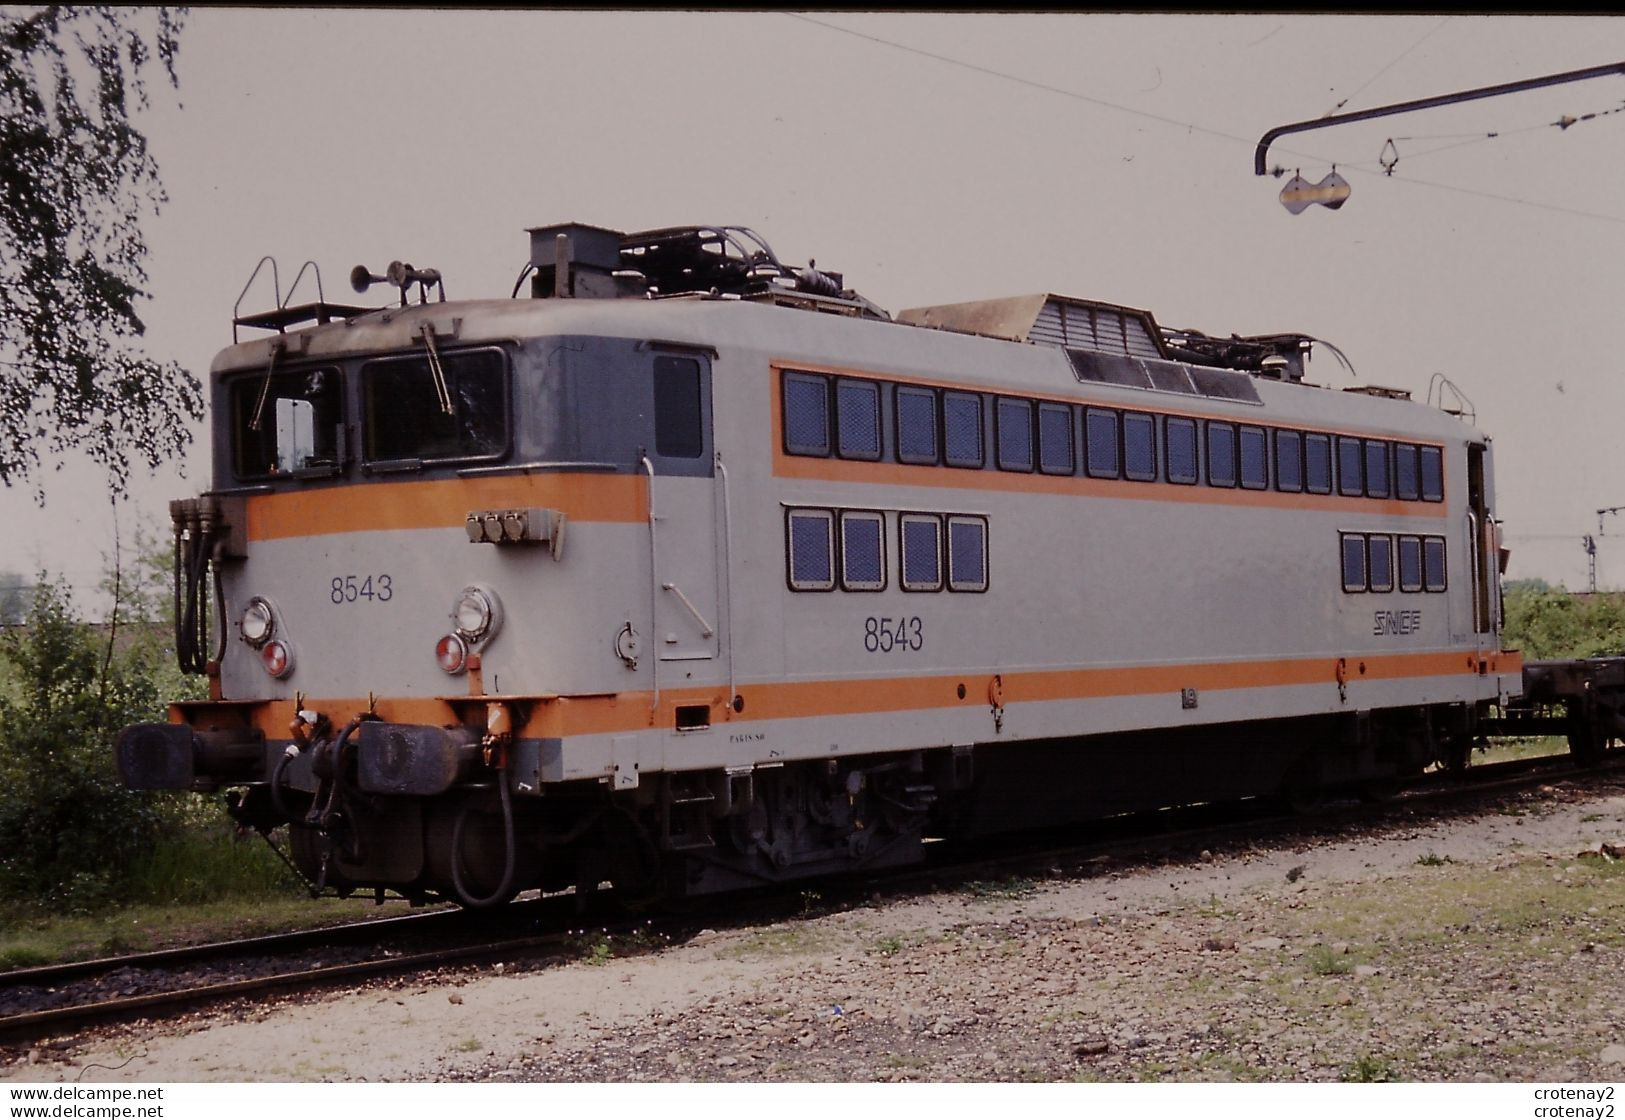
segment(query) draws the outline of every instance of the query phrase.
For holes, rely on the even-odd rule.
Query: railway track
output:
[[[11,971],[0,975],[0,1046],[15,1046],[120,1021],[167,1015],[236,999],[323,990],[374,980],[492,962],[577,959],[584,950],[584,927],[591,925],[594,939],[627,937],[635,932],[676,941],[698,928],[695,917],[669,914],[631,918],[617,912],[608,894],[587,903],[567,894],[522,901],[494,913],[439,911],[270,936]],[[991,877],[1095,873],[1145,862],[1180,860],[1201,849],[1339,836],[1352,824],[1374,826],[1483,810],[1497,797],[1557,780],[1585,777],[1607,782],[1625,778],[1625,749],[1614,749],[1597,766],[1581,770],[1563,754],[1471,767],[1465,778],[1430,773],[1391,800],[1377,805],[1337,804],[1308,816],[1263,810],[1257,805],[1187,807],[1019,837],[990,854],[984,840],[974,859],[961,858],[949,845],[933,845],[927,865],[857,880],[817,883],[824,905],[837,908],[871,898],[875,891],[906,896]],[[803,883],[709,902],[700,917],[710,927],[778,920],[803,910]]]

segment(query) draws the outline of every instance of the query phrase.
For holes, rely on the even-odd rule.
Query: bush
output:
[[[147,850],[163,828],[164,815],[161,801],[123,788],[118,781],[111,744],[118,730],[127,724],[155,719],[161,709],[151,658],[138,650],[116,656],[94,629],[73,619],[70,591],[41,577],[26,624],[0,636],[0,666],[9,686],[0,698],[0,811],[0,898],[36,902],[55,910],[86,910],[118,900],[122,889],[121,874],[136,854]]]
[[[1581,658],[1625,654],[1625,604],[1618,595],[1602,594],[1579,596],[1566,591],[1532,586],[1508,586],[1505,592],[1504,645],[1519,649],[1531,660]]]

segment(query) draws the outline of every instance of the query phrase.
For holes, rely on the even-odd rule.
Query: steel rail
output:
[[[1276,827],[1315,831],[1363,819],[1378,819],[1395,808],[1482,797],[1562,778],[1584,778],[1625,773],[1625,747],[1607,750],[1597,765],[1581,768],[1566,755],[1550,755],[1471,767],[1462,775],[1431,771],[1390,801],[1306,814],[1254,814],[1203,825],[1167,828],[1166,824],[1216,807],[1184,807],[1041,831],[1041,843],[1015,841],[990,855],[937,850],[924,868],[916,865],[874,875],[798,881],[761,891],[722,896],[699,915],[658,914],[652,918],[616,920],[596,927],[603,936],[623,935],[635,929],[670,933],[701,920],[713,927],[728,919],[754,924],[776,908],[794,908],[811,882],[830,892],[831,904],[843,894],[866,900],[878,889],[900,892],[941,889],[944,880],[965,880],[990,873],[1010,875],[1012,865],[1035,860],[1048,868],[1069,863],[1076,869],[1108,859],[1144,859],[1258,833]],[[343,982],[428,970],[450,964],[567,952],[581,931],[564,927],[565,908],[580,900],[555,895],[539,901],[556,905],[557,913],[542,916],[559,923],[559,928],[537,935],[460,945],[452,948],[288,972],[0,1017],[0,1042],[31,1040],[149,1013],[178,1010],[260,992],[319,989]],[[19,976],[41,977],[57,968],[89,974],[145,964],[184,963],[209,956],[222,957],[289,944],[296,939],[320,946],[322,934],[359,935],[421,927],[437,917],[450,926],[467,915],[455,910],[217,944],[17,971],[0,978],[10,984]],[[1059,835],[1105,826],[1108,836],[1056,844]],[[568,913],[579,921],[579,904]]]
[[[0,991],[25,986],[49,986],[129,968],[140,969],[181,965],[240,955],[264,954],[331,945],[342,939],[355,940],[407,930],[428,931],[437,925],[451,924],[464,917],[459,911],[443,910],[430,913],[395,916],[233,940],[15,969],[0,973]]]
[[[568,938],[564,933],[379,959],[203,985],[189,988],[16,1014],[0,1018],[0,1041],[42,1037],[97,1023],[129,1018],[148,1011],[172,1011],[242,995],[286,989],[307,989],[327,986],[333,982],[380,977],[396,973],[419,971],[443,965],[550,948],[563,948]]]

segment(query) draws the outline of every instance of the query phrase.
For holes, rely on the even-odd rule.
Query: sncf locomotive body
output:
[[[1220,337],[1167,329],[1136,309],[1046,294],[885,314],[828,273],[784,267],[748,230],[704,226],[628,234],[576,225],[538,229],[516,299],[436,301],[436,273],[392,265],[399,305],[372,310],[319,303],[237,318],[270,333],[226,348],[212,366],[213,488],[174,506],[181,661],[208,678],[209,700],[174,704],[170,723],[127,728],[117,746],[124,781],[139,788],[225,789],[237,820],[264,830],[288,823],[293,860],[314,884],[489,906],[525,889],[614,884],[630,892],[699,892],[917,860],[926,841],[1181,803],[1371,787],[1463,756],[1485,711],[1520,691],[1519,657],[1502,650],[1491,442],[1459,417],[1392,391],[1334,391],[1304,382],[1305,336]]]

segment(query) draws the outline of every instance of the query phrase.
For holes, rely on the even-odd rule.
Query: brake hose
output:
[[[516,867],[516,842],[510,789],[505,769],[498,772],[499,795],[503,813],[505,846],[505,861],[502,879],[493,892],[483,898],[476,898],[470,894],[462,874],[462,841],[470,807],[465,803],[460,810],[453,829],[451,859],[452,884],[459,904],[470,909],[487,909],[506,901],[512,886]]]

